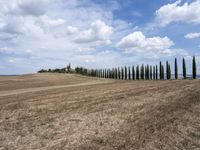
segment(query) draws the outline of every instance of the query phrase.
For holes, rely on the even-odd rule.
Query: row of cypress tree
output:
[[[139,65],[130,67],[131,66],[127,67],[128,66],[114,68],[110,69],[90,69],[87,75],[96,77],[105,78],[109,78],[121,80],[158,80],[158,79],[162,80],[166,79],[169,80],[172,78],[171,75],[171,67],[169,62],[167,60],[165,69],[167,70],[164,70],[164,66],[160,60],[159,67],[159,71],[157,65],[154,66],[150,65],[143,65],[143,63],[140,67]],[[195,56],[193,56],[192,65],[192,78],[195,79],[196,79],[196,63]],[[185,59],[183,57],[182,66],[182,71],[183,79],[185,79],[187,78],[186,67]],[[178,79],[178,69],[177,58],[175,58],[174,65],[174,79]]]

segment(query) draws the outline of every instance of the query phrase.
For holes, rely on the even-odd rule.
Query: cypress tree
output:
[[[132,68],[132,80],[135,80],[135,70],[133,65]]]
[[[147,63],[147,80],[149,80],[149,75],[150,77],[149,70],[149,65]]]
[[[128,70],[129,81],[130,79],[131,81],[131,70],[129,65]]]
[[[156,64],[156,80],[158,80],[158,66]]]
[[[186,65],[184,57],[183,60],[183,78],[186,79]]]
[[[125,65],[125,80],[127,80],[127,67]]]
[[[114,80],[115,78],[115,68],[113,68],[113,70],[111,71],[113,71],[112,75],[114,76],[112,76]]]
[[[139,80],[139,65],[137,65],[136,72],[136,79]]]
[[[153,80],[157,79],[156,78],[155,71],[155,66],[153,66]]]
[[[193,79],[196,79],[196,63],[195,56],[193,56],[192,70],[193,75]]]
[[[152,80],[152,66],[150,66],[150,80]]]
[[[169,63],[168,65],[168,77],[169,81],[171,78],[171,68]]]
[[[169,65],[167,60],[166,62],[166,78],[168,81],[169,77]]]
[[[113,67],[111,70],[111,77],[113,80],[115,76],[114,72],[115,74],[114,69]]]
[[[115,69],[115,78],[117,81],[118,77],[118,71],[116,67]]]
[[[120,80],[121,79],[120,76],[120,68],[118,66],[118,79]]]
[[[164,80],[164,66],[163,64],[161,68],[162,72],[161,75],[162,73],[162,80]]]
[[[145,78],[145,76],[144,73],[145,75],[144,70],[144,65],[142,63],[142,78],[144,81]]]
[[[178,79],[178,70],[177,59],[175,57],[175,79]]]
[[[162,79],[162,62],[160,60],[160,79]]]
[[[121,71],[122,80],[124,80],[124,70],[122,66]]]

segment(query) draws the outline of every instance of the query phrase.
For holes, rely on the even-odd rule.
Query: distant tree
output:
[[[156,74],[155,70],[156,72],[155,67],[155,66],[153,66],[153,80],[157,79],[156,78],[155,72]]]
[[[160,60],[160,79],[162,79],[162,62]]]
[[[115,69],[115,78],[117,81],[118,77],[118,71],[116,67]]]
[[[128,70],[128,80],[131,80],[131,70],[129,65]]]
[[[69,66],[68,64],[66,68],[68,73],[72,72],[71,71],[71,64],[69,64]]]
[[[132,80],[135,80],[135,70],[133,65],[132,68]]]
[[[112,78],[112,71],[109,67],[109,78]]]
[[[186,79],[186,65],[184,57],[183,60],[183,78]]]
[[[195,56],[193,56],[192,71],[193,73],[193,79],[196,79],[196,63]]]
[[[150,66],[150,80],[152,80],[152,66]]]
[[[38,73],[42,73],[49,72],[47,70],[43,69],[42,69],[38,71]]]
[[[112,79],[115,79],[115,71],[113,67],[111,73],[112,71],[111,75],[112,73]]]
[[[122,78],[123,81],[124,79],[124,70],[122,66],[121,70],[122,74],[121,72]]]
[[[147,71],[146,76],[147,74],[147,80],[151,79],[150,78],[150,71],[148,63],[147,66]]]
[[[169,65],[167,60],[166,62],[166,79],[169,79],[169,66],[167,65]]]
[[[103,75],[105,79],[106,77],[106,69],[104,69],[103,73],[105,74]]]
[[[156,81],[158,78],[158,66],[156,64]]]
[[[127,80],[127,67],[125,65],[125,80]]]
[[[161,69],[162,67],[161,71],[162,69],[162,74],[161,72],[162,76],[162,80],[164,80],[164,65],[162,65]]]
[[[136,79],[139,80],[139,65],[137,65],[136,72]]]
[[[120,68],[118,66],[118,79],[120,80],[121,79],[120,72]]]
[[[171,79],[171,68],[169,63],[168,66],[168,79]]]
[[[142,81],[143,79],[144,81],[144,65],[142,64],[140,73]]]
[[[177,59],[175,57],[175,79],[178,79],[178,70]]]

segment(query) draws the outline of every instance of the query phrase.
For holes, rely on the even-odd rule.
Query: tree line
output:
[[[103,78],[108,78],[120,80],[163,80],[167,79],[168,80],[172,79],[171,67],[170,63],[166,60],[166,67],[164,67],[164,64],[160,61],[159,65],[146,65],[142,64],[140,67],[139,65],[133,66],[128,66],[114,68],[108,69],[109,68],[99,69],[89,69],[82,67],[77,67],[74,69],[72,69],[70,63],[66,68],[58,69],[51,69],[45,70],[43,69],[39,71],[39,73],[46,72],[66,73],[76,73],[88,76]],[[197,71],[196,62],[195,56],[193,56],[192,63],[192,78],[196,80],[197,75]],[[183,57],[182,64],[182,78],[185,79],[187,78],[187,74],[186,65],[185,59]],[[175,58],[174,63],[174,79],[178,79],[179,78],[178,69],[177,58]]]

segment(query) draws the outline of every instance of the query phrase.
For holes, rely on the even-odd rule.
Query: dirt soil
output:
[[[103,150],[112,150],[116,149],[121,150],[125,149],[130,150],[200,150],[200,80],[157,81],[119,81],[102,79],[66,74],[51,74],[46,73],[42,74],[36,74],[20,76],[12,76],[0,77],[0,150],[14,150],[18,149],[23,150],[34,149],[63,150],[94,150],[98,149]]]

